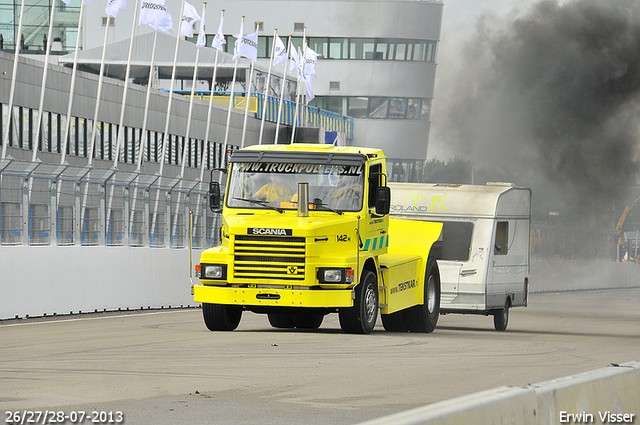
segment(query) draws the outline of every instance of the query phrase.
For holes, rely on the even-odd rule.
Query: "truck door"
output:
[[[375,215],[375,203],[376,191],[379,186],[386,184],[386,180],[385,171],[381,163],[375,163],[370,165],[368,172],[368,190],[365,208],[368,212],[367,216],[366,231],[363,236],[364,251],[376,251],[373,255],[379,255],[385,253],[389,243],[389,236],[387,231],[389,218],[388,215],[382,216]]]

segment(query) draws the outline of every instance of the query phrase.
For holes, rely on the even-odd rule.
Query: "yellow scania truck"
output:
[[[390,218],[390,190],[388,186],[385,155],[378,149],[309,144],[253,146],[234,152],[230,160],[223,198],[218,182],[210,182],[209,204],[213,211],[222,210],[221,245],[203,251],[199,263],[195,267],[200,283],[193,286],[194,300],[201,303],[205,325],[211,331],[232,331],[238,327],[243,311],[266,314],[273,328],[318,328],[327,314],[338,313],[341,328],[347,333],[368,334],[374,329],[379,312],[385,330],[399,332],[433,332],[440,313],[440,276],[437,262],[431,253],[441,234],[443,224]]]

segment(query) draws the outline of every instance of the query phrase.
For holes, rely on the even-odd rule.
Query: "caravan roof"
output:
[[[390,214],[395,215],[410,215],[440,217],[444,216],[459,217],[493,218],[500,217],[517,217],[530,218],[531,190],[527,188],[521,188],[509,183],[488,183],[484,185],[422,184],[414,183],[390,183],[391,193],[391,205]]]

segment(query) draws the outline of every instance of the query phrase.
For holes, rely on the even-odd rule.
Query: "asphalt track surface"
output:
[[[245,313],[237,331],[225,333],[207,331],[199,309],[88,314],[61,317],[0,321],[0,411],[3,423],[8,423],[9,411],[111,412],[123,412],[125,424],[353,424],[407,409],[503,385],[520,386],[605,367],[610,364],[640,359],[640,288],[531,294],[528,308],[512,308],[507,332],[494,331],[492,317],[451,315],[442,316],[433,334],[402,334],[385,332],[379,321],[371,335],[348,335],[341,332],[336,314],[328,316],[318,331],[273,330],[265,316]],[[91,423],[89,416],[82,423]]]

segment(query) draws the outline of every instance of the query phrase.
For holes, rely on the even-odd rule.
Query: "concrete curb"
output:
[[[473,424],[478,425],[519,425],[523,424],[552,425],[563,423],[636,423],[640,417],[640,362],[634,361],[584,373],[522,387],[502,387],[440,402],[361,423],[360,425],[417,425],[421,424],[442,425]]]

